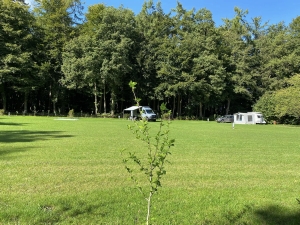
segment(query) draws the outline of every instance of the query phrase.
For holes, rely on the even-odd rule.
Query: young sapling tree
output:
[[[150,221],[152,196],[158,191],[158,188],[162,186],[161,181],[162,177],[166,174],[165,165],[167,161],[167,156],[171,154],[170,149],[174,144],[175,140],[169,138],[169,131],[170,119],[166,121],[161,119],[157,133],[152,137],[149,132],[150,126],[146,119],[142,119],[140,120],[134,120],[134,125],[128,125],[128,129],[135,135],[136,139],[140,140],[144,143],[146,150],[145,154],[141,156],[133,152],[128,152],[128,156],[123,159],[124,164],[127,171],[130,175],[131,180],[135,183],[136,187],[140,192],[143,196],[147,203],[147,211],[146,224],[148,225]],[[133,162],[138,168],[140,172],[146,176],[146,190],[141,186],[135,170],[134,170],[132,164],[130,167],[129,162]],[[139,99],[136,97],[135,90],[137,83],[130,81],[129,85],[131,88],[134,96],[134,100],[139,108]],[[162,115],[167,113],[170,115],[172,111],[168,111],[164,103],[161,106]]]

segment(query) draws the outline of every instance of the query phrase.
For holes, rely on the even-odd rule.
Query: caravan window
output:
[[[243,115],[236,115],[236,120],[238,121],[242,121],[243,119]]]
[[[252,122],[252,115],[248,115],[248,121],[251,122]]]
[[[261,115],[257,115],[257,118],[261,118]]]

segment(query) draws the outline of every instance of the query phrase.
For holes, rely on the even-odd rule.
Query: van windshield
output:
[[[149,109],[147,109],[145,110],[147,114],[154,114],[153,110]]]

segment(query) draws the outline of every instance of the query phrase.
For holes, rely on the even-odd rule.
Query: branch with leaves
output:
[[[132,152],[129,152],[127,157],[123,159],[124,164],[127,171],[130,175],[131,180],[135,183],[136,187],[140,192],[143,196],[147,202],[147,211],[146,224],[149,224],[151,211],[151,204],[152,196],[157,192],[159,187],[162,187],[161,182],[162,177],[166,174],[165,165],[167,161],[167,156],[171,154],[170,150],[172,146],[174,146],[175,139],[169,139],[169,131],[170,120],[166,121],[166,122],[162,119],[160,122],[159,129],[155,136],[152,137],[149,132],[150,128],[148,121],[144,119],[138,121],[134,121],[134,125],[128,125],[128,129],[135,135],[136,139],[141,140],[145,145],[147,150],[147,154],[145,158],[143,158]],[[134,170],[129,164],[129,162],[133,162],[139,169],[139,171],[147,177],[146,185],[149,189],[144,190],[140,183]],[[135,90],[137,83],[130,81],[129,85],[131,88],[138,107],[140,100],[136,97]],[[165,104],[161,104],[161,110],[165,112],[167,111]],[[171,113],[171,110],[166,113]]]

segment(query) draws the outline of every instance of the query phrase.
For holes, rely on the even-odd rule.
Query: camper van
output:
[[[156,121],[157,116],[152,109],[148,106],[133,106],[123,110],[126,111],[130,111],[130,119],[135,119],[141,117],[149,121]]]
[[[264,124],[266,123],[263,117],[263,114],[259,112],[249,112],[245,113],[235,113],[234,116],[234,123],[237,124]]]
[[[142,118],[144,118],[149,121],[156,121],[156,118],[157,116],[152,109],[148,106],[142,106],[140,110],[142,111],[141,114]]]

